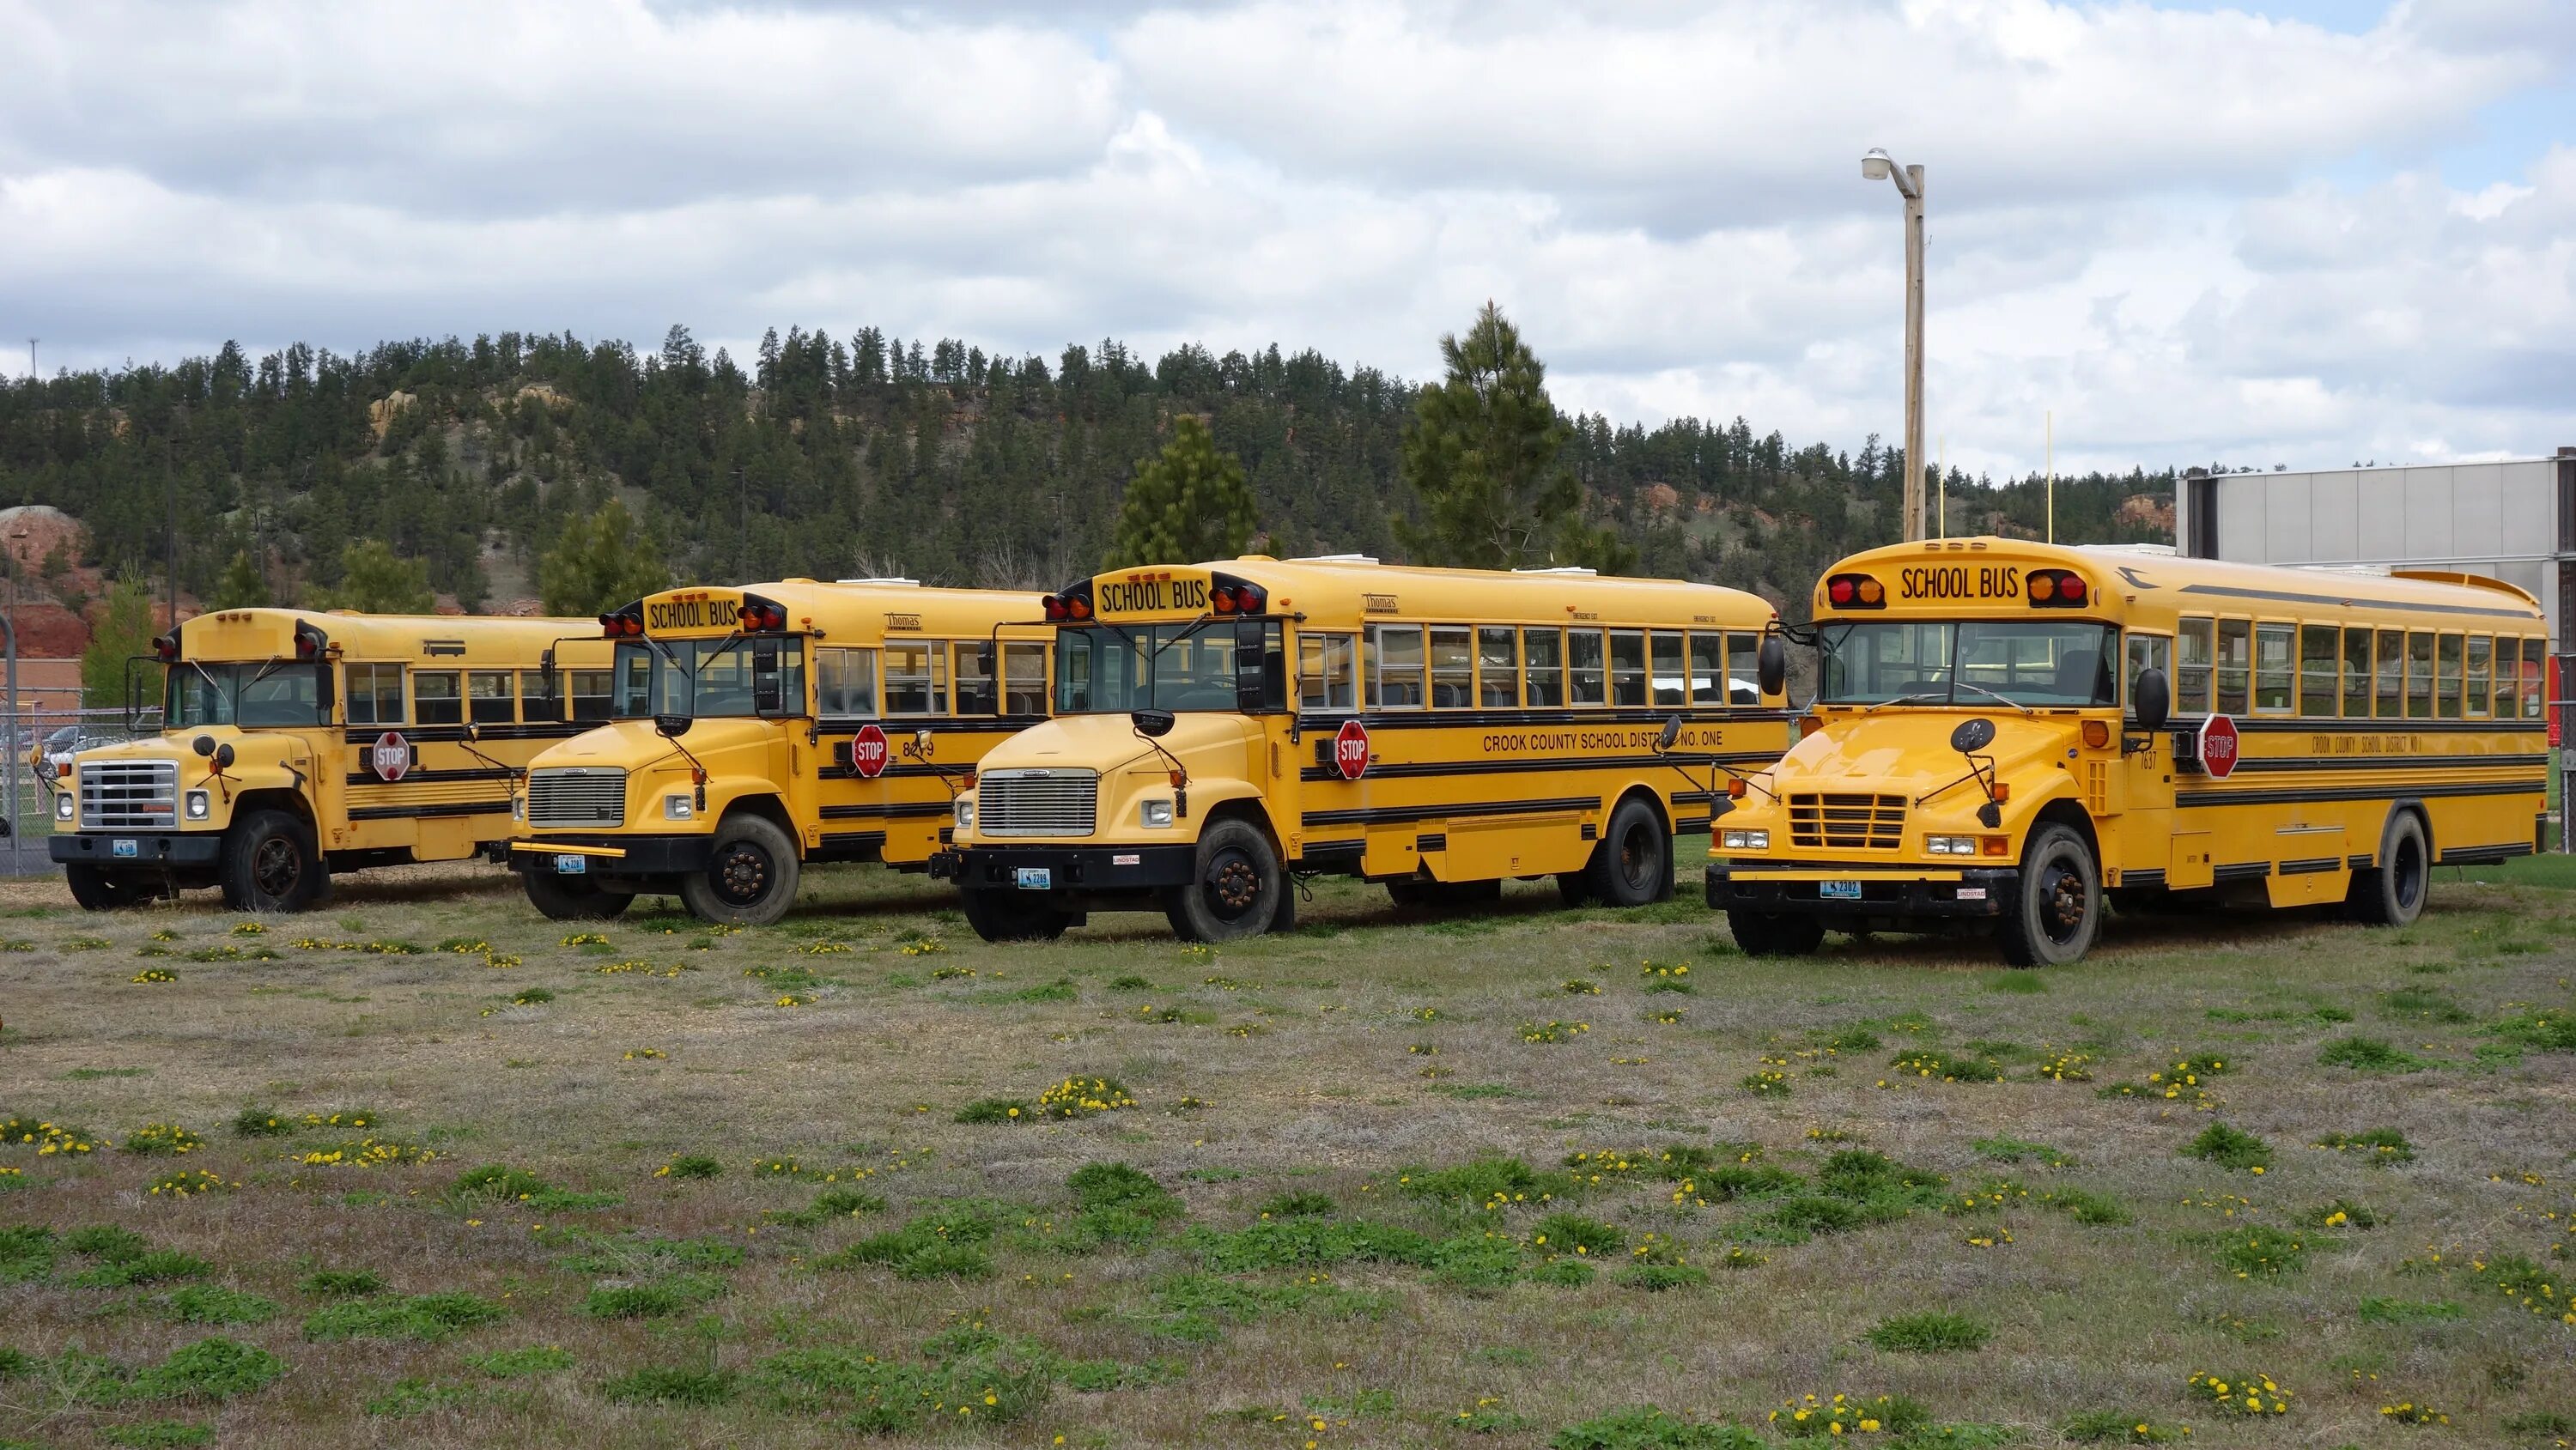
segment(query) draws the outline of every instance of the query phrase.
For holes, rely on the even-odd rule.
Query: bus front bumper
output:
[[[1706,868],[1705,901],[1713,909],[1844,919],[1993,918],[2010,910],[2018,899],[2019,871],[2011,868],[1966,868],[1955,870],[1894,869],[1885,866],[1783,860],[1775,862],[1713,862]]]
[[[979,890],[998,888],[1079,893],[1139,892],[1191,883],[1196,877],[1196,846],[1187,842],[1117,846],[976,846],[940,851],[929,858],[929,872],[934,878],[954,880],[962,889]]]
[[[713,840],[707,836],[600,836],[523,839],[510,842],[509,869],[524,873],[602,877],[663,877],[705,872],[710,866]],[[577,869],[564,869],[574,859],[582,863]]]
[[[204,867],[216,864],[222,849],[221,832],[142,832],[118,833],[102,830],[51,835],[47,851],[52,862],[110,867]]]

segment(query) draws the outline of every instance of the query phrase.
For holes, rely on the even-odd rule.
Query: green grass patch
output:
[[[393,1339],[435,1342],[503,1318],[507,1312],[501,1305],[468,1293],[454,1292],[378,1299],[355,1299],[326,1307],[306,1318],[302,1330],[308,1341],[329,1342],[356,1339]]]
[[[723,1279],[713,1274],[679,1274],[643,1283],[596,1287],[583,1300],[582,1312],[590,1317],[605,1319],[636,1319],[663,1318],[682,1313],[724,1295],[729,1287]]]
[[[2393,1325],[2417,1325],[2454,1321],[2465,1317],[2466,1311],[2460,1304],[2450,1300],[2412,1300],[2383,1296],[2362,1299],[2356,1307],[2357,1316],[2366,1322]]]
[[[158,1302],[159,1311],[176,1322],[221,1325],[245,1325],[262,1323],[278,1314],[278,1304],[262,1296],[213,1285],[188,1285],[174,1291]]]
[[[2373,1166],[2394,1166],[2412,1162],[2416,1156],[2413,1146],[2401,1131],[2391,1128],[2376,1128],[2357,1133],[2335,1133],[2316,1140],[2314,1146],[2360,1157]]]
[[[2304,1269],[2309,1246],[2304,1235],[2263,1225],[2251,1225],[2218,1235],[2215,1241],[2218,1264],[2240,1278],[2272,1278],[2294,1274]]]
[[[2379,995],[2379,1011],[2382,1016],[2447,1024],[2458,1024],[2475,1020],[2472,1014],[2460,1006],[2445,994],[2428,988],[2408,987],[2384,992]]]
[[[1882,1352],[1920,1354],[1970,1352],[1982,1349],[1993,1336],[1992,1326],[1969,1316],[1937,1310],[1885,1319],[1867,1332],[1866,1339]]]
[[[328,1298],[347,1298],[360,1297],[380,1292],[384,1287],[384,1281],[375,1271],[364,1269],[350,1270],[320,1270],[306,1275],[298,1284],[305,1293]]]
[[[652,1404],[703,1408],[729,1403],[737,1393],[738,1379],[734,1372],[722,1369],[670,1366],[644,1366],[600,1383],[600,1394],[613,1403],[633,1405]]]
[[[2184,1156],[2199,1159],[2231,1170],[2240,1171],[2268,1168],[2272,1154],[2270,1146],[2262,1138],[2214,1121],[2179,1151]]]
[[[2400,1074],[2420,1071],[2433,1064],[2382,1039],[2353,1035],[2332,1040],[2322,1046],[2316,1058],[2320,1065],[2376,1074]]]
[[[2050,1167],[2068,1166],[2074,1163],[2072,1157],[2047,1144],[2003,1136],[1974,1140],[1970,1146],[1979,1156],[1998,1163],[2015,1164],[2034,1162]]]
[[[2576,1052],[2576,1008],[2552,1011],[2529,1011],[2505,1018],[2487,1029],[2486,1033],[2520,1050],[2547,1052]]]

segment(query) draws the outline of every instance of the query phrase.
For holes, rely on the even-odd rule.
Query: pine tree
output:
[[[267,582],[258,564],[246,550],[236,553],[215,586],[209,607],[215,610],[228,610],[269,606],[274,602]]]
[[[1582,519],[1583,492],[1572,470],[1559,456],[1572,432],[1559,417],[1544,387],[1544,366],[1490,300],[1465,336],[1443,335],[1444,382],[1423,388],[1402,447],[1402,474],[1422,503],[1424,522],[1398,521],[1398,536],[1420,563],[1493,569],[1587,564],[1610,573],[1633,566],[1634,556],[1610,530],[1590,527]]]
[[[622,502],[613,498],[587,519],[576,519],[564,528],[556,545],[539,563],[539,585],[546,613],[561,616],[593,615],[620,607],[668,586],[671,577],[653,540],[638,528]]]
[[[1155,457],[1139,461],[1123,499],[1105,568],[1113,569],[1146,564],[1191,562],[1232,557],[1240,553],[1259,527],[1257,505],[1248,486],[1241,462],[1218,448],[1203,421],[1186,413],[1174,419],[1173,437]]]
[[[125,685],[128,663],[135,656],[150,653],[154,622],[152,598],[142,581],[128,580],[111,587],[80,664],[86,709],[119,709],[126,701]]]
[[[347,609],[365,613],[429,613],[436,603],[428,582],[428,565],[422,560],[401,558],[383,541],[368,539],[349,544],[341,554],[342,579],[338,588],[325,592],[325,607]]]

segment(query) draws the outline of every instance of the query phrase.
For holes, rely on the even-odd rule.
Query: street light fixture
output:
[[[1906,381],[1902,538],[1908,542],[1924,538],[1923,441],[1924,220],[1925,180],[1923,167],[1899,165],[1883,149],[1871,148],[1860,160],[1864,180],[1890,180],[1904,200],[1906,231],[1906,300],[1905,323]]]

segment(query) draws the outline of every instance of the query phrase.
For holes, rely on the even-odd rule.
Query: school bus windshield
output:
[[[1239,640],[1237,624],[1201,622],[1193,624],[1069,627],[1058,630],[1056,646],[1056,705],[1059,714],[1128,712],[1143,709],[1179,711],[1232,711],[1239,708],[1237,661],[1252,654],[1253,644]],[[1280,653],[1280,627],[1274,623],[1260,626],[1263,658],[1275,659]]]
[[[2031,707],[2105,706],[2117,703],[2113,666],[2119,657],[2116,627],[2084,621],[1967,621],[1891,620],[1827,623],[1817,631],[1823,662],[1820,704],[1979,704],[1997,701]]]
[[[804,714],[803,665],[804,645],[801,639],[756,642],[738,636],[728,639],[663,641],[620,641],[614,652],[614,715],[618,718],[643,718],[660,715],[712,718]],[[762,672],[760,651],[776,647],[780,695],[777,705],[766,711],[759,709],[755,677]]]
[[[322,666],[272,663],[201,664],[190,660],[170,667],[166,677],[165,724],[168,728],[225,725],[247,728],[298,728],[325,724],[320,703]]]

